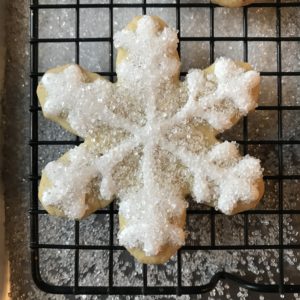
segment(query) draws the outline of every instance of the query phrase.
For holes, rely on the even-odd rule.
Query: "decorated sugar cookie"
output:
[[[114,42],[118,50],[117,63],[118,82],[112,83],[100,76],[89,72],[76,65],[67,65],[50,70],[43,76],[38,88],[38,96],[45,116],[61,125],[67,130],[84,138],[84,143],[72,149],[56,161],[50,162],[43,171],[39,189],[39,199],[50,214],[75,219],[80,219],[109,204],[114,199],[119,198],[119,215],[120,225],[119,240],[141,263],[164,263],[185,243],[186,196],[191,194],[196,202],[207,204],[229,215],[253,208],[262,196],[264,188],[260,161],[248,155],[241,157],[236,142],[219,142],[215,135],[231,127],[243,116],[256,107],[260,77],[248,64],[235,62],[225,58],[219,58],[215,64],[204,70],[194,69],[189,71],[184,81],[179,80],[180,61],[177,51],[178,38],[176,30],[168,27],[159,17],[144,16],[134,18],[127,27],[115,35]]]

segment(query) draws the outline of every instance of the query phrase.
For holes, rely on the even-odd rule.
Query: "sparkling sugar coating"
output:
[[[185,197],[190,192],[196,201],[214,206],[226,214],[231,214],[240,203],[249,203],[257,200],[259,196],[257,181],[263,178],[259,160],[249,156],[240,157],[236,144],[227,142],[219,143],[215,138],[216,134],[234,125],[240,117],[256,107],[256,100],[251,93],[253,88],[259,84],[259,74],[254,71],[245,71],[229,59],[221,58],[216,61],[212,72],[191,69],[183,83],[178,80],[180,65],[176,49],[178,41],[176,31],[167,27],[160,29],[156,19],[144,15],[137,23],[136,31],[125,29],[115,35],[115,45],[124,55],[117,65],[118,82],[113,84],[100,77],[92,81],[87,77],[87,72],[75,65],[66,66],[60,73],[47,72],[41,82],[47,93],[46,100],[43,110],[46,116],[64,118],[72,131],[89,141],[68,152],[68,165],[60,160],[48,164],[44,170],[51,183],[42,196],[42,204],[58,206],[69,218],[81,218],[88,208],[85,202],[85,197],[91,181],[97,180],[99,198],[109,201],[114,197],[120,198],[120,213],[127,225],[119,232],[120,243],[129,248],[136,247],[143,250],[147,255],[156,255],[165,244],[183,245],[185,236],[183,225],[175,221],[185,215],[186,204]]]

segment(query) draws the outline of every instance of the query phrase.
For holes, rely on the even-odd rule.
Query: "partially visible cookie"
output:
[[[179,80],[180,63],[177,48],[178,39],[176,30],[169,27],[157,17],[137,17],[124,29],[116,34],[114,40],[118,52],[116,69],[119,81],[112,83],[75,65],[68,65],[48,71],[43,77],[38,89],[38,95],[45,116],[85,139],[84,143],[68,152],[62,158],[48,164],[43,171],[38,197],[49,213],[74,219],[80,219],[107,205],[115,198],[119,198],[119,217],[120,223],[119,242],[142,263],[160,264],[166,262],[185,242],[186,196],[191,194],[197,202],[209,205],[229,215],[253,208],[262,197],[264,188],[260,161],[248,155],[243,157],[239,154],[238,147],[234,142],[219,142],[216,137],[218,133],[230,128],[241,118],[256,107],[260,80],[259,75],[247,63],[238,63],[222,57],[204,71],[197,69],[190,70],[183,82]]]
[[[254,0],[211,0],[211,2],[217,4],[221,6],[232,8],[235,8],[245,6],[250,4],[256,1]]]

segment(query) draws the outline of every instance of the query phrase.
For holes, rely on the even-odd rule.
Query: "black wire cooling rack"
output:
[[[270,3],[257,3],[243,9],[243,35],[238,37],[215,37],[215,24],[214,15],[216,6],[209,3],[200,3],[196,0],[192,3],[182,3],[178,0],[173,3],[149,3],[145,0],[141,3],[115,3],[111,0],[106,4],[83,4],[78,0],[71,4],[40,4],[38,0],[31,0],[30,8],[31,12],[31,101],[30,105],[31,127],[31,173],[30,177],[31,187],[31,207],[30,214],[31,238],[30,242],[32,274],[34,281],[41,290],[51,293],[66,294],[111,294],[134,295],[142,294],[146,295],[163,294],[198,294],[212,290],[220,279],[226,279],[234,281],[241,287],[261,292],[274,292],[283,293],[300,292],[300,283],[298,277],[298,284],[285,284],[284,251],[290,249],[300,249],[300,244],[284,244],[283,231],[283,216],[287,214],[300,216],[300,210],[284,209],[283,200],[283,184],[287,181],[300,179],[299,173],[291,175],[284,175],[283,147],[290,144],[300,148],[300,139],[285,140],[283,134],[283,111],[288,110],[299,111],[300,106],[284,106],[282,102],[282,76],[300,76],[300,69],[296,72],[282,72],[282,42],[300,42],[300,37],[281,37],[281,10],[284,6],[300,10],[300,2],[281,2],[280,0]],[[114,251],[123,249],[123,247],[114,245],[114,217],[117,213],[113,203],[108,210],[97,213],[108,214],[110,230],[108,245],[90,246],[80,244],[80,221],[75,221],[74,245],[58,244],[45,244],[40,242],[39,229],[39,216],[47,213],[38,207],[38,185],[40,177],[38,166],[38,152],[39,146],[62,145],[75,145],[80,143],[78,138],[71,141],[39,140],[38,129],[38,116],[40,109],[36,93],[39,77],[43,75],[39,70],[39,46],[43,43],[75,43],[75,62],[80,63],[80,44],[87,42],[104,42],[109,43],[112,54],[113,48],[114,9],[130,8],[139,7],[145,15],[148,8],[170,7],[176,9],[176,23],[179,34],[180,41],[205,41],[209,43],[210,49],[210,62],[214,62],[214,49],[216,41],[238,41],[243,43],[243,60],[248,61],[248,42],[263,41],[276,43],[277,51],[277,70],[272,72],[262,72],[261,76],[274,76],[277,80],[277,90],[278,104],[271,106],[259,106],[257,110],[271,110],[276,112],[278,119],[278,131],[277,138],[270,140],[248,140],[248,120],[244,117],[242,140],[239,141],[246,155],[249,145],[276,145],[278,164],[278,174],[265,176],[265,181],[275,181],[278,185],[278,209],[267,210],[257,209],[241,214],[243,221],[244,238],[243,243],[236,245],[217,245],[216,240],[215,218],[218,213],[214,210],[196,209],[188,210],[188,214],[205,215],[210,218],[210,245],[184,246],[177,252],[177,286],[149,286],[147,280],[147,265],[143,265],[143,278],[141,286],[127,286],[123,287],[114,285],[113,267],[114,263],[113,257]],[[278,251],[277,265],[279,272],[278,281],[274,284],[258,284],[225,272],[219,272],[214,275],[209,283],[201,286],[183,286],[182,281],[182,254],[187,251],[196,250],[221,250],[248,251],[256,249],[270,249]],[[54,285],[45,281],[40,274],[40,261],[41,249],[74,249],[74,284],[67,286]],[[80,260],[79,251],[92,250],[105,250],[109,252],[108,261],[109,266],[108,281],[108,286],[80,286],[79,281],[79,266]],[[39,10],[53,9],[57,10],[71,8],[75,10],[75,37],[69,38],[39,38]],[[251,215],[274,214],[278,216],[278,224],[279,232],[278,243],[270,245],[253,245],[249,243],[249,219]],[[110,27],[109,38],[84,38],[80,36],[80,12],[81,8],[106,8],[109,12]],[[208,37],[180,37],[181,26],[180,21],[181,8],[204,8],[209,9],[210,21],[210,32]],[[276,9],[276,37],[248,37],[248,13],[249,7],[270,7]],[[112,80],[116,74],[113,71],[113,55],[110,55],[110,71],[101,74],[107,76]]]

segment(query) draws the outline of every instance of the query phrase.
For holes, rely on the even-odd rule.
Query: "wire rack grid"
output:
[[[30,105],[31,127],[31,173],[30,177],[31,191],[31,207],[30,214],[31,238],[30,242],[32,273],[34,281],[40,289],[49,293],[66,294],[117,294],[121,295],[188,294],[198,294],[212,290],[220,279],[226,279],[234,281],[242,287],[261,292],[276,292],[283,293],[300,292],[300,284],[286,284],[284,280],[285,273],[284,266],[284,251],[288,249],[300,249],[300,244],[285,244],[283,236],[283,218],[285,214],[296,215],[300,214],[300,210],[294,209],[284,209],[283,200],[283,185],[285,181],[300,179],[300,174],[284,174],[283,145],[294,145],[299,147],[300,139],[285,139],[283,135],[282,114],[285,110],[299,111],[300,106],[293,105],[287,106],[282,103],[282,76],[300,76],[300,71],[286,72],[282,70],[282,42],[300,42],[300,37],[282,37],[281,32],[281,8],[286,7],[300,10],[300,2],[285,2],[277,1],[265,3],[257,3],[243,9],[243,35],[234,37],[215,37],[215,16],[216,5],[194,1],[193,3],[177,0],[173,3],[149,3],[145,0],[140,3],[115,3],[111,0],[107,3],[83,3],[79,0],[69,4],[42,4],[37,0],[31,0],[30,8],[31,12],[31,101]],[[210,220],[210,243],[206,245],[187,245],[178,250],[176,262],[177,266],[176,279],[176,286],[149,286],[147,274],[148,270],[147,264],[142,266],[142,286],[121,286],[115,285],[113,271],[114,263],[114,252],[125,248],[115,244],[114,235],[115,223],[114,218],[118,211],[115,205],[111,204],[109,208],[95,213],[109,216],[109,232],[108,243],[104,245],[85,245],[80,242],[80,221],[74,221],[74,242],[69,244],[59,243],[42,243],[39,231],[39,216],[47,214],[40,208],[38,202],[38,185],[40,178],[38,157],[40,146],[49,147],[55,145],[77,145],[81,142],[79,138],[61,141],[53,140],[44,140],[39,138],[39,114],[41,110],[36,93],[39,77],[43,75],[39,68],[39,45],[46,43],[73,43],[75,47],[75,62],[80,64],[80,48],[82,44],[89,42],[108,43],[110,48],[109,71],[99,73],[113,80],[116,75],[114,71],[113,41],[114,15],[114,8],[120,8],[139,7],[145,15],[148,8],[170,7],[176,9],[176,24],[179,34],[180,42],[189,41],[204,41],[209,43],[209,59],[212,64],[215,58],[215,42],[220,41],[238,41],[243,43],[243,60],[248,62],[248,43],[256,41],[276,42],[277,58],[277,70],[269,72],[261,72],[264,77],[276,77],[278,105],[260,106],[256,110],[268,110],[276,112],[278,120],[277,127],[278,133],[276,138],[271,140],[252,140],[248,138],[248,120],[246,116],[242,122],[243,131],[242,138],[238,141],[242,146],[244,154],[248,153],[249,145],[276,145],[276,153],[278,160],[278,174],[265,176],[265,181],[277,181],[278,208],[273,210],[257,209],[241,214],[243,221],[243,242],[239,244],[219,245],[216,241],[216,224],[215,220],[219,213],[213,209],[188,209],[188,215],[207,216]],[[183,253],[196,250],[222,250],[247,251],[256,250],[271,249],[278,252],[278,258],[276,264],[279,271],[278,281],[274,284],[259,284],[254,282],[223,271],[216,273],[207,284],[200,285],[192,284],[188,286],[182,284]],[[60,250],[69,249],[74,251],[73,270],[74,282],[69,286],[50,283],[43,279],[40,273],[41,250],[51,250]],[[43,8],[44,12],[48,10],[75,9],[75,36],[70,38],[39,38],[39,13]],[[101,283],[93,286],[85,286],[80,284],[79,279],[80,252],[90,250],[108,251],[108,284],[104,286]],[[249,219],[251,215],[274,214],[278,216],[278,243],[267,245],[254,245],[249,242]],[[80,11],[85,8],[108,9],[110,26],[109,37],[99,37],[89,38],[80,36]],[[248,13],[249,7],[268,7],[276,9],[276,37],[248,37]],[[196,8],[209,10],[209,21],[210,27],[208,36],[186,37],[180,36],[181,28],[181,8]],[[182,77],[187,73],[182,72]]]

